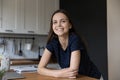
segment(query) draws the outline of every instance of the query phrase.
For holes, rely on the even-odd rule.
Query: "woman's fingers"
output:
[[[65,74],[60,74],[62,78],[63,77],[72,78],[76,78],[76,77],[78,74],[78,70],[73,69],[75,70],[68,68],[64,68],[66,69],[64,73]],[[63,68],[63,70],[64,70],[64,69]]]
[[[78,76],[78,71],[72,71],[68,72],[68,77],[71,78],[76,78],[77,74]]]

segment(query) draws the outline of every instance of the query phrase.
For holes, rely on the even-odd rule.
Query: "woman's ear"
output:
[[[69,29],[71,29],[73,27],[70,25]]]
[[[72,27],[71,22],[69,28],[70,30]]]

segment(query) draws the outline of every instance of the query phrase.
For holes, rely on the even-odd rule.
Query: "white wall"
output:
[[[107,0],[107,28],[108,32],[107,30],[108,42],[108,76],[109,80],[120,80],[120,0]]]

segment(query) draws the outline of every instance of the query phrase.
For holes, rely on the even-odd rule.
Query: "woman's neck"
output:
[[[64,35],[66,36],[57,37],[59,38],[59,43],[60,41],[61,46],[63,49],[64,50],[67,48],[68,44],[68,35]]]

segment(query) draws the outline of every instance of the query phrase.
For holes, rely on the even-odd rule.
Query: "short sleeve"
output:
[[[54,52],[53,43],[51,42],[49,42],[46,46],[46,47],[52,54]]]
[[[79,50],[83,50],[84,49],[83,44],[82,42],[78,36],[74,36],[71,40],[71,51]]]

